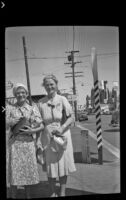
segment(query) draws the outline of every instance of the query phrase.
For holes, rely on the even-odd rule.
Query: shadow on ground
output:
[[[74,159],[75,163],[87,163],[86,161],[84,162],[82,160],[82,152],[74,152]],[[94,158],[97,157],[98,157],[97,153],[91,152],[90,151],[91,160],[91,164],[98,164],[98,158]],[[104,163],[111,163],[112,161],[103,160]],[[96,157],[93,157],[94,156]]]
[[[96,194],[91,192],[86,191],[78,190],[70,188],[67,188],[66,191],[66,196],[75,196],[79,195],[77,196],[82,195],[87,195]]]
[[[121,130],[118,128],[114,129],[107,129],[103,131],[105,132],[119,132]]]
[[[48,182],[46,181],[42,181],[44,182],[41,182],[38,184],[34,186],[31,186],[30,194],[31,198],[43,198],[50,197],[50,193],[51,195],[49,188]],[[70,188],[66,188],[66,196],[74,196],[83,195],[87,195],[96,194],[91,192],[86,191],[78,190]],[[16,199],[25,199],[25,194],[23,189],[19,189],[18,191],[18,195],[17,195]],[[7,198],[11,198],[11,194],[9,190],[7,192]],[[57,195],[59,195],[59,191],[60,187],[58,186],[56,186]]]

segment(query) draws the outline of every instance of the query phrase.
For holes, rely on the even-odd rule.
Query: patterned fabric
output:
[[[31,121],[31,125],[34,123],[41,123],[42,119],[38,109],[37,106],[31,106],[26,103],[26,104],[21,107],[20,107],[16,104],[13,106],[8,107],[6,111],[6,138],[6,166],[7,174],[6,172],[7,178],[7,186],[12,185],[28,185],[35,184],[39,182],[39,176],[37,163],[36,158],[36,154],[34,141],[30,142],[14,141],[12,144],[10,138],[11,133],[12,135],[11,128],[14,124],[15,119],[21,117],[22,115],[26,117],[27,119]]]
[[[22,143],[18,141],[17,141],[12,145],[11,154],[11,169],[14,169],[10,172],[12,173],[11,178],[12,176],[12,185],[28,185],[37,184],[39,181],[38,167],[36,161],[36,154],[35,149],[34,142],[25,143],[27,142]]]
[[[73,149],[71,137],[71,133],[69,129],[64,132],[66,133],[62,134],[67,138],[67,145],[66,150],[61,149],[60,148],[58,152],[52,150],[55,148],[55,144],[53,140],[51,143],[50,143],[48,139],[48,130],[50,126],[54,124],[58,126],[61,126],[62,114],[63,107],[68,117],[72,114],[72,109],[67,99],[63,96],[56,94],[54,98],[51,100],[48,99],[48,97],[43,98],[39,103],[38,107],[39,107],[40,112],[45,125],[45,128],[41,138],[43,148],[46,148],[45,152],[46,156],[46,160],[47,172],[48,177],[52,177],[55,178],[61,176],[67,175],[70,173],[68,172],[73,172],[76,170],[74,162],[73,153]]]

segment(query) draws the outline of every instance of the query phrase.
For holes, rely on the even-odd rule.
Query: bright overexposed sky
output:
[[[25,36],[28,60],[28,64],[30,79],[31,93],[32,95],[39,94],[44,94],[45,92],[44,88],[41,85],[44,76],[49,73],[53,73],[58,78],[59,84],[58,83],[59,88],[66,92],[71,93],[72,83],[72,78],[67,78],[65,73],[72,72],[72,70],[69,64],[65,64],[63,63],[68,62],[67,57],[69,54],[65,52],[73,50],[73,26],[37,26],[31,27],[27,26],[25,27],[16,27],[6,28],[5,37],[5,45],[6,67],[5,65],[6,73],[6,81],[10,81],[15,84],[15,83],[19,82],[23,83],[27,85],[23,46],[22,37]],[[79,71],[83,72],[84,77],[77,77],[76,82],[77,96],[78,104],[85,104],[86,100],[86,95],[90,95],[91,89],[93,86],[93,76],[91,68],[91,48],[95,46],[97,53],[98,76],[99,80],[107,80],[109,90],[112,90],[113,82],[118,81],[119,83],[119,31],[118,27],[110,26],[74,26],[75,35],[74,46],[74,50],[78,50],[80,52],[75,54],[75,61],[79,61],[83,62],[75,65],[75,72]],[[7,90],[7,96],[12,96],[12,89]]]

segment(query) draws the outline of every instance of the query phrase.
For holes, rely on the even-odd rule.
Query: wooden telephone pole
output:
[[[23,42],[24,56],[25,62],[26,72],[27,84],[29,95],[29,102],[31,106],[32,104],[31,94],[30,83],[29,74],[28,65],[27,56],[27,52],[25,40],[25,39],[24,35],[22,38]]]
[[[66,53],[70,53],[70,55],[68,57],[68,61],[72,61],[71,62],[65,63],[63,64],[71,64],[72,72],[72,76],[67,76],[66,78],[72,77],[73,79],[73,95],[77,96],[76,95],[76,88],[75,77],[79,77],[83,75],[75,76],[75,73],[83,73],[81,72],[75,72],[74,69],[76,63],[83,63],[81,61],[77,62],[74,62],[74,53],[78,53],[80,51],[74,51],[74,44],[75,36],[74,25],[73,27],[73,50],[71,51],[66,52]],[[77,100],[75,100],[74,103],[75,119],[77,121],[78,120],[77,113]]]

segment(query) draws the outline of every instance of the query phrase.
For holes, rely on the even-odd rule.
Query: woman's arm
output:
[[[74,121],[74,117],[73,114],[69,116],[66,121],[61,127],[57,127],[54,132],[55,135],[56,133],[57,137],[59,134],[59,136],[63,134],[69,127]]]
[[[62,123],[61,127],[57,128],[56,133],[57,135],[61,135],[65,132],[63,131],[66,131],[69,127],[74,121],[74,116],[71,105],[70,104],[66,98],[62,96],[63,110],[62,114],[63,120],[62,118],[61,125]]]
[[[66,116],[64,120],[62,121],[63,123],[61,127],[62,128],[62,132],[64,132],[75,120],[71,105],[70,104],[66,98],[64,97],[62,97],[63,107],[63,112],[64,110],[63,115],[65,115]]]
[[[7,126],[11,126],[11,127],[15,125],[19,120],[11,118],[12,117],[6,117],[6,122]]]
[[[21,117],[17,118],[12,117],[12,115],[13,107],[11,106],[7,106],[6,109],[6,125],[7,127],[11,127],[18,123],[20,119],[20,118]]]
[[[65,123],[61,126],[62,130],[63,133],[74,121],[74,115],[72,113],[67,119]]]
[[[24,126],[26,127],[19,130],[23,132],[21,133],[35,134],[33,133],[39,132],[44,129],[44,125],[42,122],[39,127],[35,128],[32,128],[28,126]]]
[[[41,122],[40,127],[34,128],[33,129],[33,133],[38,132],[44,129],[44,124],[42,123]]]

